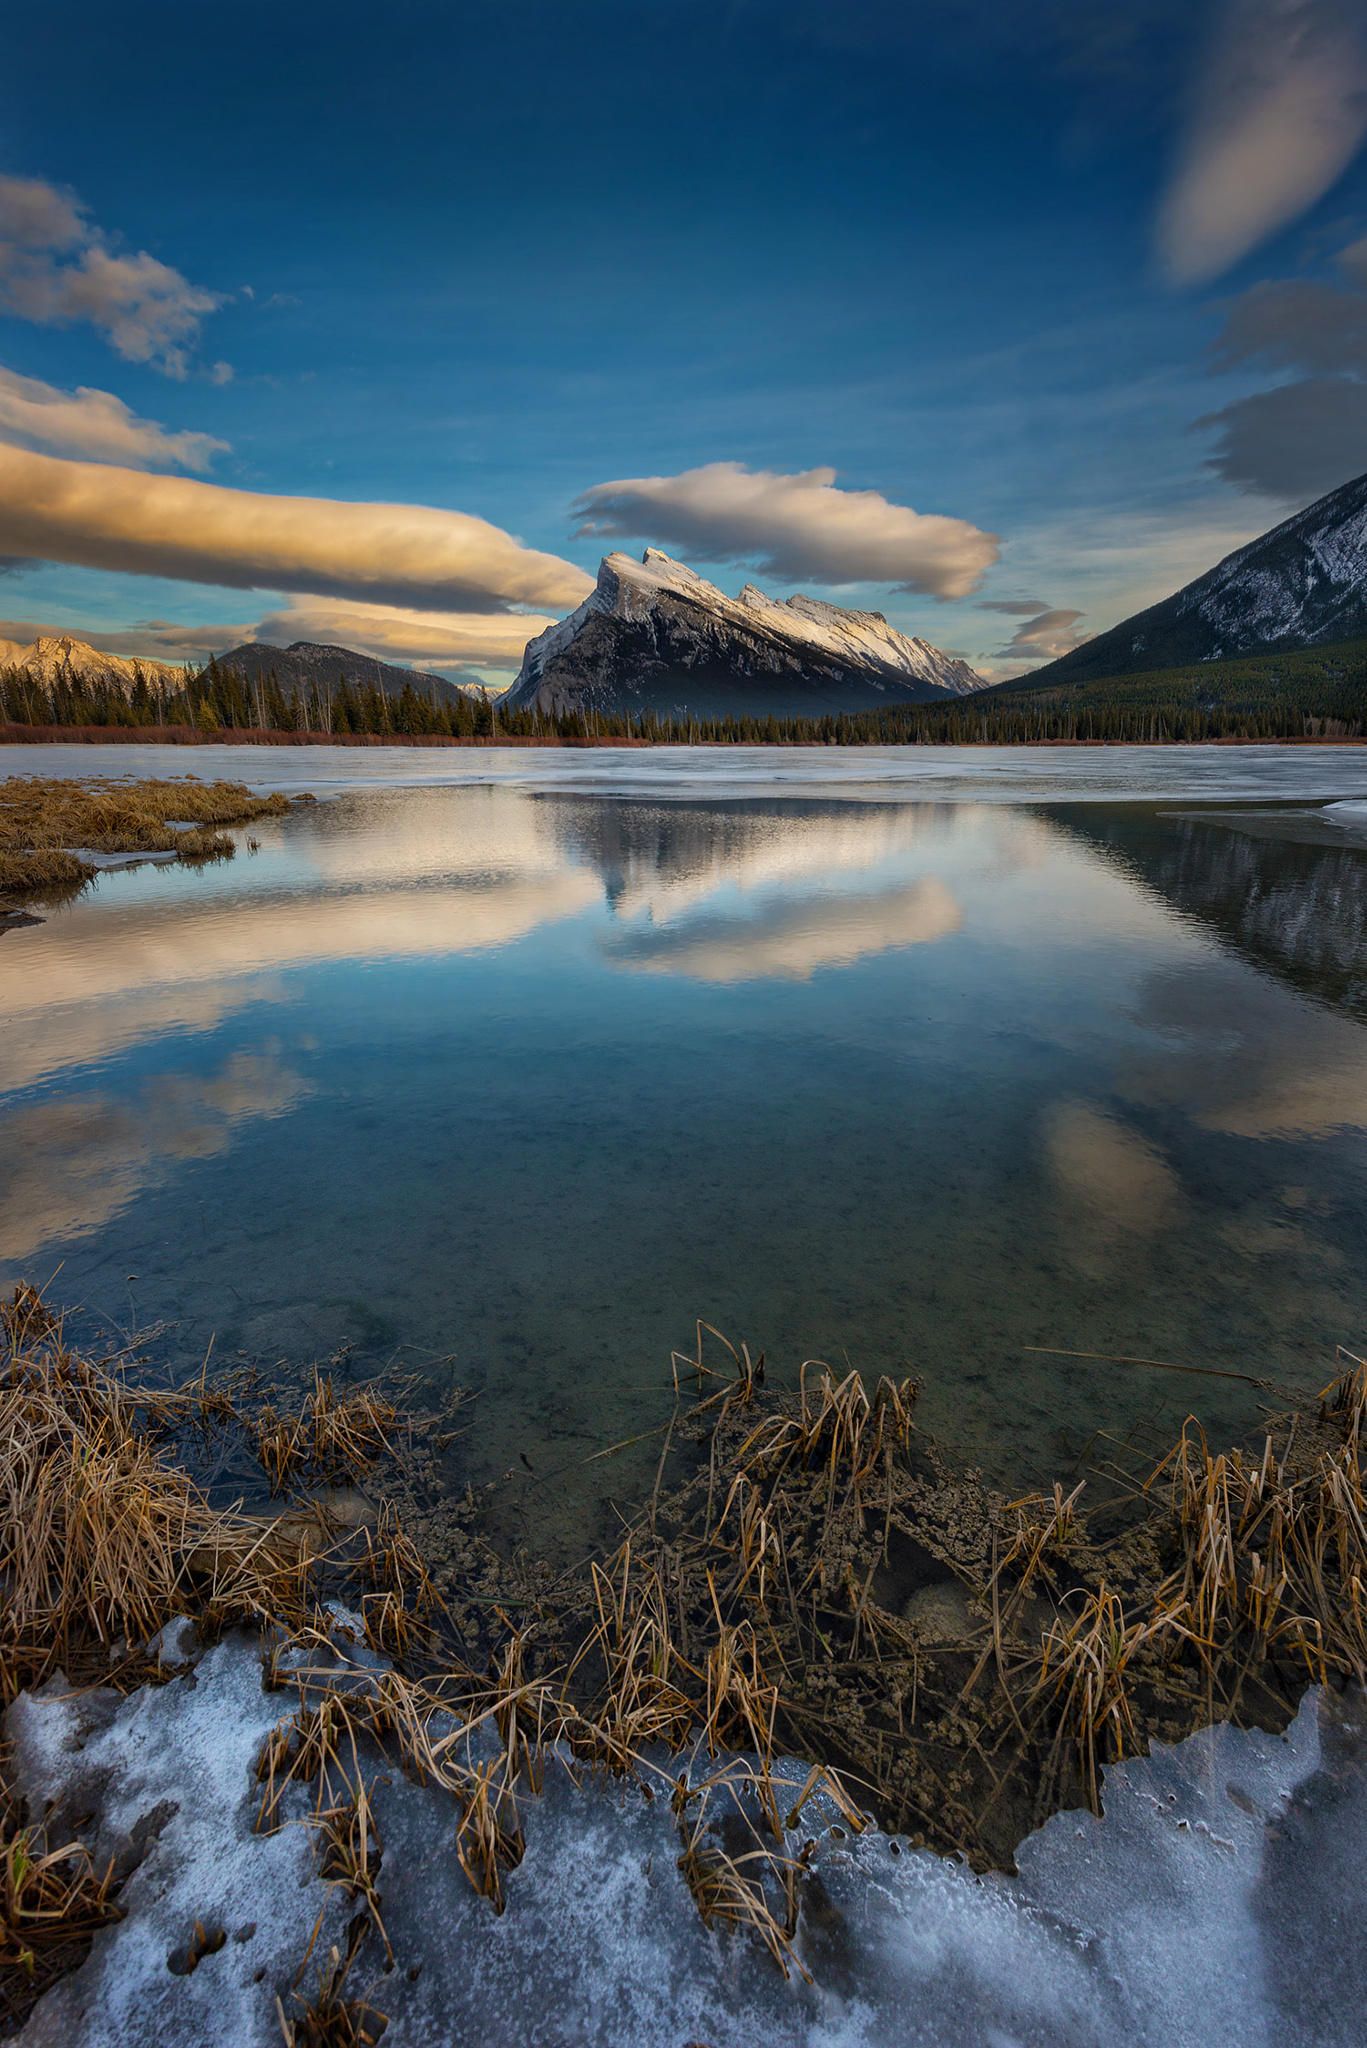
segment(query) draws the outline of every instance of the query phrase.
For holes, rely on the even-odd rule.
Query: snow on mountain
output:
[[[652,548],[639,561],[618,551],[602,561],[595,590],[573,613],[529,643],[520,672],[504,702],[549,712],[628,710],[670,715],[817,715],[967,694],[985,683],[967,664],[891,627],[881,614],[846,609],[801,595],[780,602],[748,584],[734,600],[689,567]]]
[[[1126,620],[1030,676],[1027,684],[1093,679],[1271,650],[1320,645],[1367,634],[1367,478],[1366,474],[1328,494],[1232,554],[1169,598]]]
[[[130,695],[140,671],[149,681],[159,679],[175,687],[182,683],[184,671],[179,667],[148,659],[133,660],[107,653],[70,636],[43,635],[26,644],[0,639],[0,666],[21,668],[46,685],[67,681],[117,687]]]

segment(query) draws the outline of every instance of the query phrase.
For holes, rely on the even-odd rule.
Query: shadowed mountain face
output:
[[[1367,475],[1340,487],[1233,554],[1169,598],[1128,619],[1010,687],[1016,689],[1068,681],[1086,681],[1218,659],[1242,653],[1320,645],[1367,634]]]
[[[1312,843],[1314,813],[1308,815],[1307,840],[1297,840],[1292,818],[1271,813],[1224,821],[1072,807],[1050,811],[1053,824],[1099,848],[1180,911],[1216,933],[1254,965],[1319,1000],[1360,1017],[1367,1016],[1367,848]]]
[[[983,680],[962,661],[890,626],[881,614],[855,611],[798,595],[780,603],[748,584],[734,600],[690,569],[653,549],[639,562],[620,552],[603,559],[595,591],[575,612],[528,644],[521,671],[506,699],[508,705],[551,713],[602,712],[653,713],[659,717],[820,716],[901,703],[937,701],[978,690]]]
[[[428,700],[446,704],[463,695],[458,686],[439,677],[382,662],[371,656],[338,646],[300,641],[283,648],[264,643],[245,643],[216,658],[219,667],[253,681],[273,675],[287,693],[305,691],[313,685],[327,695],[344,684],[379,687],[391,695],[399,695],[407,684]]]

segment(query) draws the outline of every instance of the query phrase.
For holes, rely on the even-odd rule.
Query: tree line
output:
[[[812,718],[744,715],[717,718],[595,711],[552,714],[506,707],[487,693],[464,691],[445,702],[407,682],[398,693],[360,679],[287,688],[272,669],[253,677],[211,661],[173,676],[138,667],[130,690],[67,672],[47,682],[15,667],[0,671],[0,723],[38,727],[185,728],[205,737],[238,731],[333,737],[560,740],[623,739],[649,743],[811,745],[1133,743],[1367,737],[1367,642],[1345,648],[1085,683],[1015,691],[1007,685],[967,697]]]

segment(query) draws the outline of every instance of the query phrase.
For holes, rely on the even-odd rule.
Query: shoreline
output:
[[[917,1383],[832,1375],[771,1387],[746,1348],[674,1356],[672,1410],[653,1493],[570,1572],[493,1540],[494,1488],[460,1493],[441,1472],[467,1397],[455,1388],[432,1410],[400,1405],[401,1380],[350,1381],[343,1362],[139,1384],[135,1351],[103,1359],[68,1350],[59,1316],[22,1285],[0,1310],[9,1363],[5,1541],[22,1571],[1,1632],[10,1755],[1,1784],[5,1856],[26,1874],[22,1926],[42,1960],[0,1967],[10,2031],[37,2006],[35,2042],[73,2039],[122,1966],[169,1992],[155,2019],[189,2018],[229,1939],[246,1953],[239,1992],[244,2041],[268,2038],[272,2005],[383,2020],[446,1952],[426,1916],[391,1909],[438,1886],[457,1961],[509,1907],[508,1939],[537,1940],[538,1841],[557,1828],[576,1862],[590,1843],[639,1869],[666,1949],[744,1944],[747,1978],[784,1996],[841,1992],[827,1936],[832,1887],[856,1922],[904,1867],[918,1913],[936,1885],[951,1915],[966,1879],[988,1899],[1037,1882],[1045,1843],[1085,1839],[1084,1862],[1130,1833],[1102,1819],[1102,1791],[1161,1817],[1160,1861],[1191,1827],[1205,1756],[1224,1755],[1229,1807],[1212,1814],[1221,1857],[1256,1807],[1246,1774],[1259,1757],[1303,1756],[1308,1779],[1337,1720],[1361,1750],[1362,1616],[1343,1588],[1358,1566],[1367,1367],[1355,1360],[1313,1415],[1280,1413],[1264,1448],[1211,1453],[1193,1421],[1144,1488],[1086,1508],[1081,1487],[1011,1502],[945,1462],[914,1422]],[[317,1996],[301,1988],[317,1898],[332,1968]],[[260,1939],[256,1885],[275,1868],[280,1940]],[[1132,1862],[1117,1869],[1116,1913],[1142,1903],[1149,1878]],[[217,1508],[202,1488],[227,1459],[236,1504]],[[209,1796],[179,1821],[188,1772]],[[1189,1743],[1193,1789],[1170,1774]]]
[[[1107,740],[1085,739],[909,741],[655,740],[639,736],[598,736],[331,734],[323,732],[288,732],[259,728],[224,728],[207,733],[190,726],[35,726],[4,724],[0,726],[0,745],[113,745],[305,747],[420,749],[674,750],[731,752],[754,748],[780,748],[785,751],[858,752],[868,748],[931,752],[981,748],[1024,752],[1103,748],[1108,751],[1267,747],[1339,750],[1367,748],[1367,738],[1305,735],[1270,738],[1226,737],[1197,740]]]

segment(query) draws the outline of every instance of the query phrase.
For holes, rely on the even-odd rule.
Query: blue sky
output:
[[[868,607],[999,674],[1022,670],[1173,588],[1296,505],[1367,467],[1367,57],[1358,10],[1341,0],[1140,0],[1120,7],[814,0],[395,5],[90,6],[58,2],[9,26],[9,109],[0,147],[0,517],[0,635],[54,627],[171,660],[243,637],[335,639],[409,661],[507,678],[525,633],[578,599],[606,547],[660,544],[733,590],[746,578]],[[436,508],[399,521],[342,503]]]

